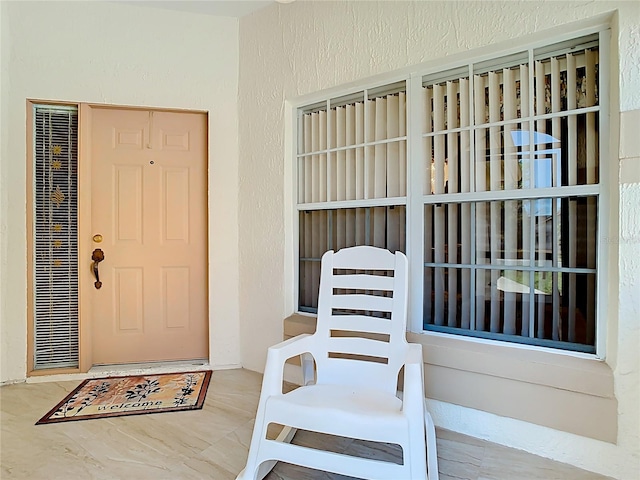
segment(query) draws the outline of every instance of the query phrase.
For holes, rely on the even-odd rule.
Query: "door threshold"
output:
[[[99,365],[95,365],[87,373],[74,373],[30,376],[26,378],[26,383],[42,383],[53,382],[74,381],[111,376],[150,375],[168,373],[175,373],[210,370],[215,370],[206,360],[187,360],[167,362],[158,362],[127,364]],[[231,368],[240,368],[240,366],[234,366]]]
[[[170,373],[176,373],[194,371],[211,370],[212,368],[208,361],[204,360],[187,360],[163,362],[155,362],[127,364],[95,365],[88,370],[88,376],[113,376],[136,375],[144,375]]]

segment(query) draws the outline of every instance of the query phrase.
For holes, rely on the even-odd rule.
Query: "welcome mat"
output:
[[[39,420],[35,425],[69,421],[154,413],[201,409],[204,403],[212,371],[191,372],[166,374],[110,377],[85,380],[56,406]]]

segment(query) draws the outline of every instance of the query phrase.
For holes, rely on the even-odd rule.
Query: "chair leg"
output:
[[[254,427],[247,458],[247,462],[244,469],[240,472],[236,478],[236,480],[262,480],[263,477],[259,477],[259,468],[260,462],[258,457],[260,444],[266,433],[266,426],[261,422],[261,418],[258,416],[255,421]]]
[[[427,460],[427,480],[439,480],[438,464],[436,443],[435,426],[431,416],[426,407],[426,402],[425,400],[424,411],[426,442]]]
[[[272,460],[261,463],[255,475],[253,476],[246,472],[246,467],[240,472],[236,478],[236,480],[261,480],[274,468],[277,463],[275,460]],[[289,426],[284,426],[282,430],[275,440],[279,442],[290,443],[298,430]],[[249,458],[251,459],[251,452],[249,452]],[[247,465],[249,468],[249,461]]]

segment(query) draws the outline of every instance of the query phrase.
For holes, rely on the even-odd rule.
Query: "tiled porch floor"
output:
[[[0,478],[40,480],[69,479],[196,479],[233,480],[244,465],[260,388],[261,375],[243,370],[214,371],[204,409],[195,411],[134,416],[34,426],[35,422],[80,382],[63,382],[11,385],[0,388]],[[531,479],[600,480],[605,477],[533,455],[444,430],[437,430],[440,480],[527,480]],[[268,475],[267,480],[343,479],[347,477],[306,470],[287,465],[279,465]],[[367,456],[391,454],[349,440],[336,447]],[[301,431],[295,438],[296,443],[312,444],[321,440]]]

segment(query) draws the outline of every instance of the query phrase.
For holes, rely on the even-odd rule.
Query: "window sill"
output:
[[[461,370],[565,390],[607,398],[614,397],[612,369],[604,362],[591,355],[533,347],[503,342],[478,340],[474,338],[430,332],[407,334],[407,341],[422,344],[426,364]]]

